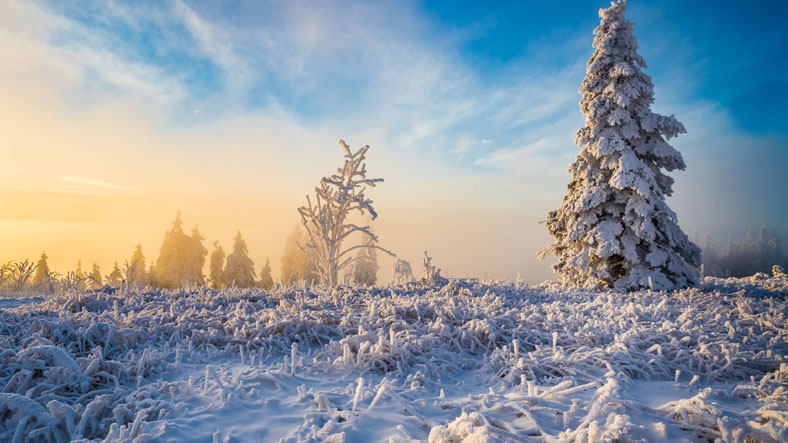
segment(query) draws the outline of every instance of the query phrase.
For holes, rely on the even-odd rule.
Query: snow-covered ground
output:
[[[89,292],[0,306],[0,441],[92,439],[156,441],[429,441],[441,442],[528,441],[692,441],[720,438],[725,441],[788,441],[788,278],[760,276],[746,279],[707,279],[701,287],[677,292],[603,293],[517,285],[451,282],[443,287],[410,285],[401,287],[214,291],[205,288],[171,291]]]

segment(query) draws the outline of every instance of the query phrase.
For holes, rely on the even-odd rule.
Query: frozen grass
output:
[[[699,288],[675,292],[602,293],[517,285],[450,282],[446,285],[362,288],[250,290],[131,291],[127,293],[90,292],[54,296],[45,301],[0,311],[0,441],[92,439],[131,440],[141,436],[200,440],[249,439],[308,441],[376,440],[485,441],[581,441],[721,438],[726,441],[784,441],[788,439],[788,298],[788,278],[761,276],[744,279],[709,279]],[[674,394],[656,404],[664,390]],[[201,426],[186,427],[193,420],[201,420]]]

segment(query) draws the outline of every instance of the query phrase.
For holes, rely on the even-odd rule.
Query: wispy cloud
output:
[[[58,179],[66,182],[78,184],[103,188],[119,190],[127,190],[128,188],[97,179],[84,177],[79,177],[59,176]]]
[[[94,93],[100,84],[122,94],[163,103],[173,103],[185,97],[184,87],[178,79],[167,75],[158,65],[146,62],[134,54],[132,49],[121,45],[90,26],[69,18],[36,2],[11,2],[0,19],[0,36],[9,50],[31,51],[41,55],[37,60],[42,70],[52,70],[61,72],[60,82],[64,78],[71,78],[73,88],[89,86],[89,90]],[[120,17],[97,17],[96,21],[112,20],[117,27]],[[107,9],[103,14],[112,14],[113,9]],[[138,20],[127,15],[125,19]],[[123,24],[131,27],[132,22]]]
[[[173,10],[176,19],[185,25],[190,34],[199,45],[200,50],[226,74],[225,86],[232,90],[242,90],[248,88],[251,73],[247,62],[235,53],[236,43],[230,36],[232,30],[221,26],[217,26],[202,18],[190,7],[181,0],[175,0]]]

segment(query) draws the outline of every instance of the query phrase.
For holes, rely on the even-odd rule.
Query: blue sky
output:
[[[481,228],[500,232],[499,218],[517,221],[506,225],[542,233],[517,240],[526,245],[507,274],[532,265],[532,254],[547,240],[537,222],[559,204],[569,178],[565,170],[577,152],[573,136],[583,122],[577,102],[599,10],[608,1],[474,2],[255,1],[27,2],[11,0],[6,18],[0,18],[0,38],[13,65],[1,80],[33,95],[41,91],[55,97],[64,119],[78,121],[87,131],[100,127],[145,134],[145,143],[127,146],[120,140],[96,139],[96,149],[80,151],[100,162],[87,169],[77,164],[57,176],[84,177],[83,183],[99,180],[124,189],[135,189],[136,181],[169,187],[149,162],[125,168],[134,173],[101,166],[101,156],[127,155],[130,163],[155,153],[180,164],[176,187],[199,189],[203,182],[220,183],[238,192],[279,185],[282,194],[302,195],[310,179],[333,158],[336,138],[373,146],[370,162],[377,161],[388,184],[376,192],[380,202],[394,210],[428,213],[424,218],[440,225],[439,213],[462,207],[462,218],[489,217]],[[655,111],[675,115],[689,130],[674,141],[688,163],[687,171],[674,173],[677,194],[669,201],[687,232],[710,233],[721,242],[767,223],[788,236],[785,166],[788,162],[786,30],[788,3],[773,1],[631,1],[627,10],[656,89]],[[277,167],[257,175],[248,163],[276,162]],[[432,226],[436,230],[468,235],[478,229]],[[495,266],[492,259],[473,265],[476,270]],[[488,243],[508,243],[490,233]],[[23,158],[15,168],[26,168]]]
[[[178,104],[202,104],[234,87],[228,83],[241,82],[244,97],[231,105],[252,109],[266,108],[273,100],[303,120],[320,119],[334,112],[329,103],[337,96],[361,106],[363,99],[379,99],[363,72],[374,71],[386,54],[369,55],[376,47],[341,36],[367,18],[386,22],[378,39],[398,38],[404,46],[412,45],[443,54],[452,65],[459,65],[485,87],[504,81],[534,61],[545,71],[560,71],[580,57],[590,55],[590,30],[599,22],[595,12],[609,1],[563,1],[559,2],[499,2],[495,6],[473,1],[447,2],[390,2],[384,6],[371,2],[332,2],[300,3],[290,8],[283,2],[111,2],[109,7],[103,2],[48,2],[45,8],[84,27],[80,32],[53,32],[49,40],[56,45],[82,45],[83,31],[96,36],[111,50],[123,58],[156,68],[161,75],[176,77],[183,90]],[[788,14],[788,3],[762,0],[747,3],[725,1],[694,1],[630,2],[629,18],[636,22],[642,53],[650,64],[649,73],[663,89],[670,86],[670,72],[681,69],[692,79],[681,85],[685,101],[710,99],[731,110],[738,128],[757,134],[784,133],[788,127],[780,106],[786,100],[786,69],[782,66],[787,33],[782,29]],[[333,30],[330,22],[320,24],[326,39],[339,39],[337,46],[328,45],[329,53],[312,52],[294,53],[304,59],[273,61],[255,50],[265,45],[277,46],[268,53],[286,57],[288,48],[299,44],[286,34],[302,28],[283,25],[298,15],[300,9],[332,9],[325,21],[344,15]],[[219,30],[222,36],[200,37],[200,28]]]

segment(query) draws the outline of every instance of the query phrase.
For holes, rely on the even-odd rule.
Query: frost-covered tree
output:
[[[409,262],[398,258],[394,264],[393,271],[394,278],[391,284],[398,285],[411,282],[415,280],[415,278],[413,275],[412,269]]]
[[[284,251],[281,259],[280,280],[283,285],[288,286],[302,281],[308,285],[312,285],[318,282],[320,278],[315,263],[315,256],[314,251],[308,248],[306,253],[299,248],[299,244],[304,245],[305,243],[303,233],[299,226],[296,225],[290,235],[286,238]]]
[[[90,281],[90,285],[95,288],[100,288],[102,285],[102,281],[103,281],[99,265],[95,262],[92,267],[92,271],[91,272],[90,277],[92,281]]]
[[[170,230],[166,232],[160,249],[160,253],[157,259],[155,268],[156,272],[155,276],[160,286],[167,288],[174,288],[181,287],[184,282],[204,284],[204,277],[202,271],[207,251],[202,244],[203,239],[196,226],[189,237],[183,232],[180,212],[178,212]]]
[[[440,275],[441,269],[432,264],[432,257],[428,255],[428,251],[424,251],[424,257],[422,263],[424,268],[425,278],[421,281],[435,283],[440,283],[446,280]]]
[[[142,284],[147,284],[146,271],[146,263],[141,244],[139,242],[136,246],[131,258],[125,265],[125,279],[129,284],[133,284],[137,283]]]
[[[78,260],[77,267],[74,273],[75,273],[75,276],[80,279],[84,279],[86,276],[82,268],[81,264],[81,260]]]
[[[222,280],[227,285],[242,288],[249,288],[254,286],[256,274],[254,270],[254,263],[248,255],[247,246],[241,235],[239,230],[234,239],[233,251],[227,257],[227,261]]]
[[[153,263],[152,262],[149,266],[148,272],[146,274],[146,284],[155,287],[159,287],[160,285],[159,281],[157,277],[155,267]]]
[[[51,275],[51,272],[48,266],[48,256],[43,251],[39,259],[36,263],[35,270],[32,280],[33,285],[45,291],[52,291],[53,287]]]
[[[200,234],[197,226],[195,226],[192,231],[190,238],[188,258],[188,272],[186,278],[187,281],[197,283],[201,285],[205,285],[205,280],[203,272],[206,257],[208,252],[203,243],[204,238]]]
[[[112,287],[119,287],[123,279],[123,275],[118,265],[117,260],[114,264],[113,269],[110,274],[106,276],[106,283]]]
[[[395,257],[395,255],[375,244],[371,246],[359,245],[343,249],[343,242],[351,235],[356,232],[365,237],[373,238],[377,243],[377,237],[370,230],[370,226],[359,226],[348,221],[348,216],[357,211],[360,215],[369,214],[373,220],[378,216],[372,205],[372,200],[366,197],[365,190],[384,180],[380,178],[374,179],[366,178],[365,156],[370,146],[364,146],[354,153],[344,141],[339,141],[345,153],[343,166],[337,169],[337,173],[322,179],[319,186],[315,188],[316,195],[314,203],[307,194],[307,205],[298,209],[306,234],[306,243],[298,246],[305,250],[314,250],[316,265],[323,285],[332,286],[337,284],[340,271],[353,262],[356,258],[347,255],[356,249],[368,247],[381,250]]]
[[[222,277],[223,279],[224,265],[225,253],[218,240],[214,242],[214,249],[210,255],[209,268],[209,275],[211,287],[215,289],[221,289],[223,286]]]
[[[274,283],[273,281],[271,269],[270,264],[268,257],[266,257],[266,261],[261,271],[260,276],[260,287],[267,290],[272,288]]]
[[[354,283],[369,286],[374,286],[377,281],[377,273],[379,266],[377,262],[376,251],[374,247],[375,239],[369,236],[366,240],[365,247],[359,249],[356,256],[356,260],[353,266],[353,279]]]
[[[655,289],[681,288],[694,284],[695,279],[687,265],[700,266],[700,250],[679,227],[676,214],[666,205],[665,198],[672,194],[673,179],[663,172],[686,169],[683,157],[666,140],[686,131],[673,115],[666,117],[650,111],[653,100],[653,86],[650,78],[641,70],[647,66],[639,54],[632,23],[624,18],[626,2],[621,0],[600,11],[601,23],[595,30],[594,52],[588,63],[586,76],[579,90],[582,96],[580,106],[585,118],[585,126],[578,131],[575,144],[581,149],[569,171],[572,177],[561,207],[547,214],[546,226],[556,242],[540,253],[542,257],[553,252],[559,260],[553,267],[565,285],[588,287],[604,286],[624,290],[634,290],[651,286]]]

